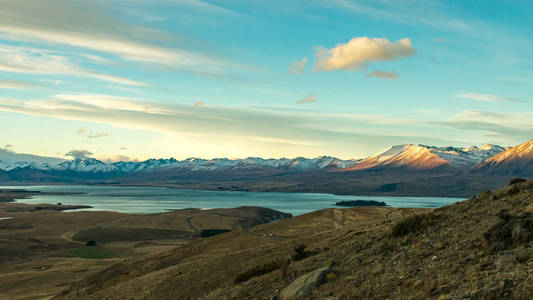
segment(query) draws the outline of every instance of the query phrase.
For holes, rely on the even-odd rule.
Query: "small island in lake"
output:
[[[384,202],[377,201],[373,200],[353,200],[351,201],[343,201],[337,202],[336,201],[335,206],[349,207],[356,207],[375,206],[386,206],[388,205]]]

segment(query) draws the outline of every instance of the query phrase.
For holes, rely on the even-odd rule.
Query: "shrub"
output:
[[[514,184],[526,182],[527,180],[523,178],[514,178],[510,180],[509,185],[514,185]]]
[[[404,236],[408,234],[417,232],[428,226],[434,225],[438,217],[432,213],[424,214],[414,215],[406,218],[402,220],[393,226],[392,231],[392,236],[398,237],[400,236]]]
[[[235,278],[234,283],[237,284],[250,280],[251,278],[263,275],[270,273],[275,270],[282,268],[283,264],[287,264],[286,262],[282,261],[273,261],[268,263],[261,265],[256,266],[240,274]]]
[[[305,250],[307,247],[307,245],[303,244],[297,244],[294,248],[294,254],[292,255],[292,259],[293,261],[297,261],[302,260],[310,256],[310,253]]]
[[[522,245],[526,245],[533,240],[533,215],[528,213],[518,216],[513,216],[508,214],[504,211],[499,214],[501,221],[496,224],[488,231],[484,235],[489,252],[493,253],[504,250],[514,249]]]
[[[202,231],[201,229],[200,236],[203,237],[209,237],[224,233],[232,231],[229,229],[203,229]]]

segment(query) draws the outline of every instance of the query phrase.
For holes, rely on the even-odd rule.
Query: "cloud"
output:
[[[364,69],[373,62],[380,61],[388,61],[408,57],[416,53],[412,46],[410,39],[403,39],[393,43],[386,39],[380,38],[357,37],[352,39],[347,44],[339,44],[335,47],[331,49],[327,49],[319,46],[316,55],[316,63],[313,70],[320,71],[347,70],[351,71]]]
[[[488,94],[468,93],[462,93],[454,95],[455,98],[459,98],[473,100],[487,102],[524,102],[520,100],[515,98],[512,98],[504,97],[493,95]]]
[[[8,144],[3,147],[7,149],[8,148],[12,148],[12,145],[10,144]]]
[[[433,40],[436,41],[434,42],[441,43],[445,41],[445,39],[443,38],[437,38]]]
[[[367,77],[372,77],[386,79],[390,79],[394,80],[398,78],[397,74],[395,72],[389,71],[382,71],[376,70],[366,74]]]
[[[65,156],[69,156],[74,158],[75,159],[81,159],[85,158],[90,157],[93,153],[85,149],[81,150],[72,150],[65,154]]]
[[[296,102],[297,104],[301,104],[314,102],[318,101],[316,99],[316,94],[312,93],[310,95],[301,99]]]
[[[43,104],[46,106],[42,109],[53,109],[54,107],[61,108],[76,108],[82,110],[90,110],[94,108],[109,110],[138,111],[148,113],[171,113],[163,108],[141,100],[132,98],[108,95],[90,94],[59,94],[53,96],[60,101],[52,101],[45,103],[38,101],[34,102],[35,105],[39,106]]]
[[[120,151],[124,150],[128,150],[128,148],[126,147],[122,147],[118,150],[122,150]]]
[[[138,159],[134,158],[124,155],[118,154],[116,154],[114,155],[99,156],[95,158],[99,160],[108,163],[118,162],[121,161],[125,162],[132,161],[138,161]]]
[[[202,101],[195,101],[193,105],[196,107],[201,107],[205,105],[206,104]]]
[[[115,7],[95,1],[46,0],[37,1],[11,1],[0,9],[0,32],[7,38],[20,41],[43,41],[112,54],[123,59],[138,62],[149,63],[196,72],[225,73],[224,70],[234,64],[203,54],[198,51],[188,51],[183,48],[183,43],[171,34],[156,29],[140,26],[127,22],[125,18],[117,17],[114,13],[120,10],[120,6]],[[216,6],[198,1],[188,0],[191,4],[215,10]]]
[[[289,72],[293,74],[298,74],[302,73],[306,64],[309,58],[305,57],[300,61],[298,61],[291,63],[291,65],[289,67]]]
[[[29,89],[41,86],[40,84],[36,83],[27,82],[23,81],[0,79],[0,89],[12,89],[16,90]]]
[[[533,132],[533,112],[495,112],[485,111],[463,110],[449,119],[442,121],[436,121],[431,123],[435,124],[460,129],[466,138],[469,131],[477,134],[485,139],[490,138],[496,142],[504,142],[515,143],[525,139],[531,139],[531,132]]]
[[[85,134],[86,130],[84,129],[78,129],[77,131],[76,129],[76,133],[79,135]]]
[[[55,85],[60,85],[64,83],[64,81],[60,80],[45,79],[41,79],[38,81],[51,83]]]
[[[92,78],[104,81],[128,85],[139,86],[147,86],[144,83],[120,77],[91,71],[78,67],[71,63],[67,57],[52,53],[46,50],[21,47],[0,46],[0,71],[11,72],[37,74],[66,74]]]
[[[429,26],[440,29],[446,28],[452,30],[463,31],[471,27],[471,24],[467,23],[464,18],[458,18],[454,16],[453,12],[449,12],[447,7],[443,1],[431,1],[430,5],[425,5],[419,1],[391,1],[359,0],[355,1],[345,0],[329,0],[321,2],[341,8],[344,11],[348,10],[361,15],[372,18],[383,19],[406,24]]]
[[[441,138],[434,137],[434,131],[443,125],[410,119],[400,119],[390,115],[348,114],[317,112],[307,110],[270,107],[261,108],[224,107],[211,105],[198,109],[189,103],[179,104],[168,104],[140,99],[134,99],[105,95],[79,94],[81,95],[62,95],[61,100],[57,96],[49,99],[31,100],[0,99],[0,111],[4,111],[51,118],[97,123],[130,130],[151,131],[166,139],[157,147],[171,152],[162,152],[183,157],[193,154],[213,157],[223,152],[230,156],[256,155],[267,156],[294,155],[314,156],[329,153],[333,155],[352,157],[361,153],[373,152],[390,144],[401,143],[449,144],[448,136]],[[463,135],[457,135],[460,141],[465,141]],[[173,146],[187,144],[187,148]],[[310,99],[317,96],[309,95]]]
[[[93,139],[103,137],[109,136],[109,134],[107,133],[96,133],[88,135],[88,137],[89,139]]]

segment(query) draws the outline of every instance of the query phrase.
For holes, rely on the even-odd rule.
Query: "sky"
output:
[[[447,1],[425,0],[305,0],[299,1],[259,0],[86,0],[0,0],[0,147],[11,151],[58,157],[90,156],[107,160],[142,160],[150,158],[289,157],[330,155],[345,159],[365,157],[392,145],[408,143],[442,146],[466,146],[490,143],[511,146],[533,139],[533,6],[529,0],[483,0]]]

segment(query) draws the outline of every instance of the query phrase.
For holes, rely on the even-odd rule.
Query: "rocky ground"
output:
[[[224,234],[192,243],[161,255],[121,262],[84,279],[65,291],[59,298],[154,299],[288,299],[299,297],[306,299],[495,299],[503,298],[528,299],[533,293],[533,181],[512,185],[497,191],[483,193],[466,201],[434,210],[419,209],[373,208],[328,209],[244,230]]]

